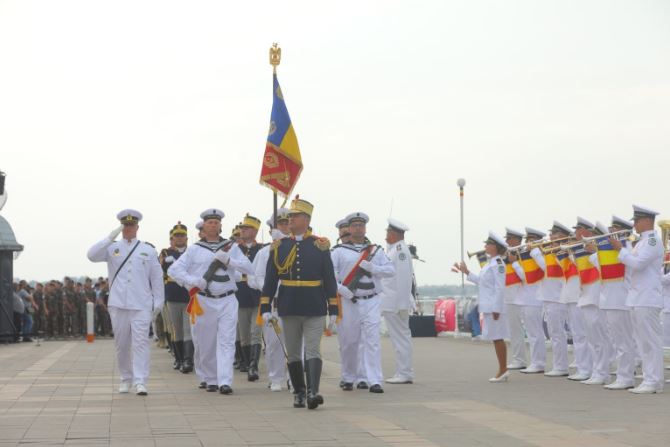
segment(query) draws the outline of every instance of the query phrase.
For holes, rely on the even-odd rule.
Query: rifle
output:
[[[370,261],[373,259],[377,252],[381,247],[377,245],[370,251],[367,256],[363,256],[359,259],[350,272],[344,280],[342,284],[346,287],[353,293],[358,287],[359,282],[365,274],[365,270],[360,268],[360,264],[363,260]],[[356,302],[357,301],[355,297],[351,301]]]
[[[226,270],[226,266],[222,262],[217,259],[214,259],[207,270],[203,275],[203,279],[204,279],[209,283],[217,270],[221,268]],[[233,240],[230,240],[220,249],[227,253],[232,247],[235,242]]]

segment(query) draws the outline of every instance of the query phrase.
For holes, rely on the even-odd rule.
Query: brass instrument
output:
[[[670,272],[670,249],[669,245],[670,239],[670,220],[658,220],[657,224],[661,229],[661,237],[664,250],[664,263],[663,261],[664,268],[664,272],[666,273]]]
[[[609,239],[610,238],[621,241],[628,240],[632,242],[636,240],[636,236],[634,235],[633,230],[620,230],[615,232],[607,233],[602,235],[598,235],[587,237],[583,237],[582,240],[586,243],[599,240],[600,239],[605,238]],[[670,228],[670,221],[667,222]]]
[[[478,250],[480,251],[473,252],[467,251],[467,255],[470,260],[473,256],[474,256],[478,257],[484,254],[485,254],[485,250]]]
[[[574,236],[569,236],[553,240],[549,239],[542,239],[530,242],[513,247],[509,247],[508,252],[516,253],[517,258],[520,252],[523,252],[533,250],[534,248],[538,248],[545,254],[552,252],[560,251],[558,249],[562,241],[563,242],[569,242],[574,240]]]

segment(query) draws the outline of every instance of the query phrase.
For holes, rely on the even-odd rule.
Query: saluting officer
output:
[[[323,398],[319,393],[319,389],[322,366],[320,343],[323,332],[325,315],[330,314],[330,327],[334,322],[338,313],[337,300],[337,286],[329,250],[330,242],[326,239],[307,234],[313,210],[313,204],[296,196],[292,202],[289,217],[289,224],[293,235],[273,242],[268,261],[260,308],[263,319],[266,325],[272,316],[271,309],[278,286],[277,305],[278,313],[282,321],[287,350],[289,375],[294,388],[294,408],[305,408],[305,398],[309,409],[314,409],[324,402]],[[305,368],[307,372],[307,387],[305,383],[302,349],[304,339]],[[306,397],[306,388],[310,391]]]
[[[164,301],[164,292],[162,272],[155,249],[151,244],[140,241],[136,238],[142,215],[139,211],[127,209],[116,214],[121,226],[111,232],[109,236],[92,246],[88,252],[88,258],[93,262],[107,262],[110,285],[110,293],[108,307],[111,318],[121,382],[119,389],[119,393],[128,393],[132,382],[138,395],[147,395],[146,385],[150,368],[150,350],[149,329],[152,319],[152,308],[154,315],[162,309]],[[119,233],[122,233],[122,240],[114,242]]]

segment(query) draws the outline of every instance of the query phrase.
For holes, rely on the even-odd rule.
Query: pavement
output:
[[[245,374],[236,373],[233,395],[227,396],[196,389],[197,379],[193,374],[184,375],[171,369],[171,359],[166,351],[152,346],[152,369],[148,397],[117,393],[118,380],[112,339],[100,339],[90,344],[83,341],[54,341],[0,346],[0,446],[182,446],[424,446],[571,446],[664,446],[670,443],[670,384],[663,395],[634,395],[626,391],[610,391],[557,378],[514,373],[508,383],[491,384],[486,380],[495,373],[496,361],[491,343],[451,338],[414,338],[416,381],[411,385],[385,385],[385,394],[374,394],[361,390],[344,392],[339,389],[339,357],[336,336],[323,340],[324,372],[321,389],[326,404],[314,411],[292,408],[292,397],[288,392],[270,393],[265,380],[248,383]],[[393,352],[388,338],[383,338],[383,364],[387,377],[393,374]]]

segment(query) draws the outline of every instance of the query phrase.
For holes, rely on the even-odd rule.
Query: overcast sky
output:
[[[85,251],[117,226],[116,212],[130,206],[144,213],[139,236],[160,248],[167,245],[168,231],[179,219],[192,228],[203,208],[218,207],[225,211],[224,229],[226,233],[247,211],[265,220],[271,214],[272,194],[258,183],[271,106],[272,70],[268,62],[268,48],[277,41],[284,52],[278,75],[301,149],[305,169],[295,191],[315,205],[313,225],[317,233],[335,239],[334,222],[355,209],[370,214],[369,237],[382,244],[388,213],[410,225],[407,241],[415,243],[426,263],[415,265],[419,284],[456,283],[461,279],[448,268],[460,256],[458,178],[465,177],[465,249],[480,249],[489,228],[502,233],[506,225],[547,229],[555,218],[573,226],[577,215],[608,222],[612,212],[629,218],[633,201],[645,204],[670,217],[667,180],[670,160],[670,1],[520,1],[315,1],[230,2],[0,0],[0,169],[6,172],[9,199],[1,214],[8,219],[25,251],[15,263],[15,277],[43,280],[70,275],[101,275],[106,267],[88,262]]]

